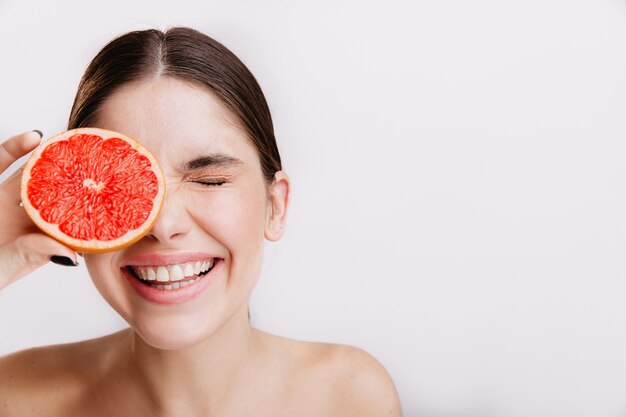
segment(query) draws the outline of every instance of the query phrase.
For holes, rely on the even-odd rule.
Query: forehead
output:
[[[251,163],[258,162],[256,151],[235,116],[212,94],[203,87],[168,77],[156,77],[150,79],[129,83],[114,92],[101,106],[96,117],[96,126],[125,134],[139,141],[152,151],[162,164],[175,166],[182,158],[187,160],[196,156],[215,152],[229,154]]]

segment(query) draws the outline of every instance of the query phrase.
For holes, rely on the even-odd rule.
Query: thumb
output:
[[[15,240],[5,245],[0,248],[0,289],[42,266],[52,259],[65,265],[77,265],[76,254],[73,250],[69,248],[48,236],[40,233],[33,233],[20,236]]]

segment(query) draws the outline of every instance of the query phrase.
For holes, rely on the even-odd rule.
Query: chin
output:
[[[159,316],[141,317],[131,323],[131,327],[146,344],[154,348],[164,350],[180,350],[194,347],[210,339],[219,338],[248,325],[247,310],[247,304],[232,311],[211,312],[205,311],[201,314],[182,315],[166,314]]]
[[[154,348],[162,350],[180,350],[193,347],[210,338],[217,331],[218,327],[217,323],[214,324],[205,322],[198,326],[198,323],[167,323],[172,320],[152,320],[146,323],[136,324],[131,327],[146,344]]]

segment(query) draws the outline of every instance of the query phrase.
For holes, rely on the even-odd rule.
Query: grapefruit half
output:
[[[21,181],[21,199],[26,212],[37,226],[48,235],[79,252],[94,253],[116,250],[134,243],[147,233],[156,219],[165,195],[165,179],[156,159],[147,149],[134,140],[120,133],[97,128],[80,128],[61,133],[44,142],[35,149],[23,170]]]

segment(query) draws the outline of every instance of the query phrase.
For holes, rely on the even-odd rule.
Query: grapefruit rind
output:
[[[87,127],[69,130],[52,137],[41,144],[34,150],[24,167],[21,179],[21,197],[23,205],[28,215],[32,220],[43,232],[67,246],[79,252],[90,253],[99,253],[117,250],[130,245],[134,243],[146,235],[154,223],[160,211],[165,195],[165,181],[163,173],[156,159],[149,150],[135,140],[118,132],[97,128]],[[31,203],[28,194],[28,184],[31,178],[31,171],[46,148],[56,142],[66,140],[75,135],[81,134],[96,135],[105,140],[112,138],[119,138],[127,142],[131,147],[149,160],[153,172],[157,179],[158,191],[153,200],[153,205],[149,215],[140,227],[129,230],[120,237],[110,240],[92,239],[88,240],[76,239],[60,230],[59,225],[46,221]]]

